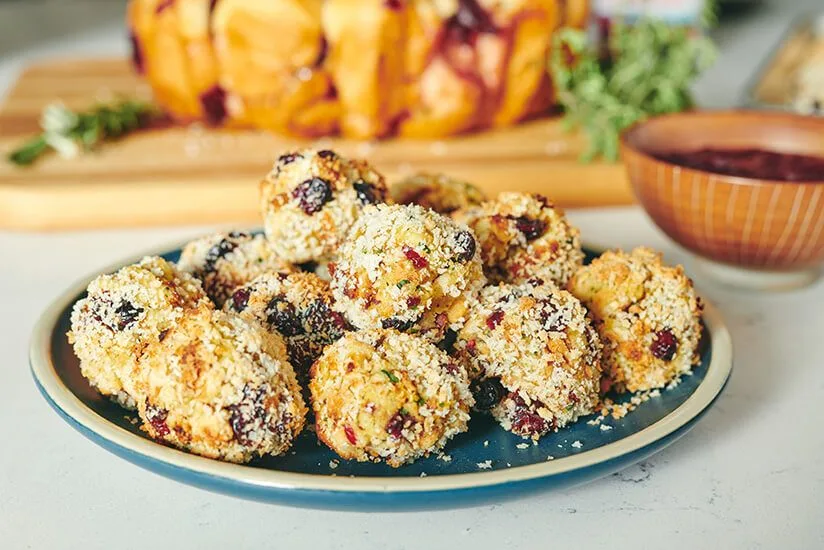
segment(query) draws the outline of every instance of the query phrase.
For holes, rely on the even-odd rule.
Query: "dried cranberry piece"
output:
[[[527,240],[533,240],[541,236],[546,231],[546,223],[540,220],[531,218],[524,216],[510,218],[515,221],[516,228],[525,236]]]
[[[214,271],[215,265],[218,260],[224,257],[231,252],[237,247],[237,243],[222,238],[218,243],[209,248],[206,254],[203,268],[204,272],[209,272]]]
[[[401,439],[403,429],[409,420],[408,416],[403,414],[402,412],[397,412],[388,422],[386,428],[387,433],[394,439]]]
[[[501,310],[496,310],[486,318],[486,324],[490,330],[494,330],[500,324],[504,317],[504,312]]]
[[[497,30],[490,17],[487,11],[480,6],[477,0],[459,0],[458,8],[455,14],[446,21],[446,33],[447,39],[461,43],[469,43],[473,42],[479,33],[495,33]]]
[[[220,85],[214,85],[199,96],[200,101],[207,123],[214,125],[218,125],[224,121],[227,115],[226,106],[226,92]]]
[[[566,327],[555,305],[548,300],[540,302],[541,307],[540,316],[541,322],[545,329],[549,331],[560,332]]]
[[[144,60],[141,47],[141,44],[134,31],[129,31],[129,39],[131,47],[131,57],[132,65],[139,74],[144,74]]]
[[[361,180],[352,184],[357,196],[362,204],[375,204],[382,201],[381,200],[374,186]]]
[[[510,417],[512,426],[512,431],[517,434],[524,436],[541,436],[554,428],[554,421],[548,421],[539,415],[534,409],[543,405],[539,402],[533,401],[532,406],[527,405],[519,393],[511,393],[506,397],[515,403],[515,408]]]
[[[666,361],[672,360],[676,353],[678,346],[678,342],[674,334],[669,329],[663,329],[665,330],[658,331],[654,340],[650,347],[651,353],[657,358]]]
[[[332,199],[332,188],[330,183],[322,178],[314,177],[301,182],[292,192],[292,197],[299,202],[300,207],[303,212],[308,215],[312,215],[321,210],[324,205]]]
[[[302,154],[295,152],[291,152],[280,155],[278,158],[277,163],[278,167],[284,166],[290,164],[299,158],[303,158]]]
[[[414,320],[403,320],[396,317],[391,317],[386,319],[383,319],[381,324],[384,329],[394,328],[399,331],[404,332],[408,330],[414,326],[415,322]]]
[[[506,392],[504,387],[501,382],[500,378],[494,377],[473,381],[470,385],[470,389],[475,399],[475,409],[481,411],[487,411],[491,409],[500,402]]]
[[[320,40],[320,46],[318,55],[316,59],[313,64],[314,67],[320,67],[326,59],[328,52],[328,43],[325,37],[322,36]]]
[[[156,15],[160,14],[167,9],[173,6],[176,0],[163,0],[157,4],[155,10]]]
[[[231,299],[231,304],[233,309],[238,312],[241,312],[245,310],[248,304],[248,301],[250,297],[250,293],[249,289],[245,288],[240,288],[233,293]]]
[[[302,313],[303,322],[309,327],[309,331],[314,334],[320,336],[329,343],[340,338],[344,332],[351,329],[351,326],[342,314],[331,309],[330,305],[326,301],[318,299],[311,303],[307,307]]]
[[[339,156],[333,151],[324,149],[326,150],[321,150],[317,152],[317,155],[322,158],[327,159],[335,159]]]
[[[146,404],[146,417],[158,437],[164,437],[170,434],[170,430],[166,422],[168,414],[168,410],[151,405],[147,399]]]
[[[476,353],[476,348],[477,344],[475,339],[471,339],[466,342],[466,350],[470,355],[474,356]]]
[[[403,0],[384,0],[384,6],[391,10],[398,11],[403,9]]]
[[[414,308],[420,305],[421,300],[419,296],[411,296],[406,299],[406,305],[410,308]]]
[[[474,257],[476,249],[476,241],[471,232],[464,230],[457,232],[454,238],[453,249],[456,259],[461,262],[466,262],[470,260]]]
[[[271,299],[267,305],[265,312],[267,316],[267,322],[281,334],[286,337],[296,336],[305,332],[299,317],[293,304],[289,303],[286,299],[284,295],[277,295]]]
[[[426,268],[429,264],[428,260],[422,256],[415,250],[411,247],[407,245],[403,245],[402,250],[407,259],[409,259],[413,266],[417,269],[421,269]]]
[[[344,428],[345,435],[347,439],[352,445],[356,445],[357,441],[355,433],[352,427],[348,425],[347,424]]]
[[[444,365],[444,368],[447,372],[448,373],[452,375],[458,375],[460,372],[460,367],[455,363],[450,362]]]
[[[236,440],[243,446],[252,447],[256,444],[256,434],[261,434],[267,429],[265,404],[266,392],[264,387],[251,388],[247,385],[243,389],[243,393],[241,399],[237,404],[227,407],[230,413],[230,423]]]
[[[114,312],[118,315],[117,330],[123,331],[137,321],[137,319],[144,310],[141,308],[124,299],[120,303]]]

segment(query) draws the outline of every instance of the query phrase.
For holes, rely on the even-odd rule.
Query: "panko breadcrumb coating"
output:
[[[331,269],[333,278],[331,284],[337,307],[357,328],[390,328],[422,334],[434,341],[440,339],[448,328],[459,328],[463,321],[467,301],[473,298],[485,283],[479,252],[472,232],[448,218],[416,205],[379,205],[365,210],[341,248],[338,260]]]
[[[184,247],[177,265],[183,271],[190,273],[202,281],[204,290],[219,308],[236,288],[247,283],[262,273],[273,271],[290,271],[294,268],[276,254],[263,235],[253,235],[243,232],[231,232],[214,234],[200,238],[189,243]]]
[[[453,435],[466,431],[473,399],[469,389],[466,371],[432,344],[416,336],[401,333],[393,329],[373,329],[348,334],[330,346],[313,366],[310,386],[318,438],[343,458],[361,461],[385,461],[394,468],[441,449]]]
[[[261,183],[261,203],[266,234],[271,244],[280,256],[293,263],[303,263],[332,257],[366,205],[386,202],[387,191],[383,177],[364,161],[347,159],[330,150],[301,149],[280,155],[271,171]]]
[[[393,184],[389,190],[392,201],[398,204],[416,204],[443,214],[449,214],[459,209],[477,206],[487,199],[482,191],[470,183],[441,174],[419,173]]]
[[[101,275],[92,281],[87,288],[87,296],[75,303],[71,317],[71,331],[66,335],[80,361],[81,373],[98,392],[114,399],[127,408],[135,408],[136,389],[134,383],[138,376],[138,361],[148,346],[156,343],[184,317],[213,308],[197,279],[177,269],[174,265],[159,257],[147,257],[136,264],[127,266],[112,274]]]
[[[595,411],[599,393],[601,345],[581,303],[569,293],[550,283],[539,284],[524,283],[517,285],[502,284],[484,288],[476,304],[472,309],[455,345],[457,357],[468,365],[473,376],[484,378],[473,383],[478,408],[491,408],[494,416],[505,429],[522,436],[535,439],[575,421],[578,417]]]
[[[220,311],[212,311],[210,316],[184,316],[165,336],[161,342],[149,347],[141,362],[145,380],[145,392],[137,402],[144,427],[152,437],[202,456],[240,463],[247,462],[257,456],[283,454],[303,428],[307,410],[282,340],[278,335],[266,332],[259,325]]]
[[[479,206],[455,212],[453,217],[469,226],[477,236],[487,277],[493,282],[519,283],[535,278],[563,285],[582,264],[584,256],[581,246],[579,231],[569,224],[562,210],[540,195],[509,192],[499,194],[497,199],[485,202]]]
[[[577,272],[569,282],[568,289],[588,307],[605,347],[604,358],[604,371],[617,391],[639,391],[663,387],[689,371],[699,361],[698,346],[701,333],[700,319],[701,305],[690,279],[685,275],[682,266],[668,267],[663,264],[660,254],[648,248],[640,247],[627,254],[621,251],[608,251]]]
[[[343,316],[332,309],[333,299],[328,284],[312,273],[295,272],[291,273],[269,273],[261,275],[247,285],[236,290],[224,306],[224,310],[236,312],[242,317],[259,322],[268,330],[276,332],[284,338],[290,360],[302,384],[308,383],[308,371],[312,364],[320,355],[326,346],[337,340],[351,327]]]

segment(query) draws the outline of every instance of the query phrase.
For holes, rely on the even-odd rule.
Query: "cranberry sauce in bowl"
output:
[[[748,148],[738,149],[713,147],[694,150],[679,150],[650,153],[658,160],[689,168],[730,176],[792,182],[824,181],[824,157],[787,153],[757,148]]]

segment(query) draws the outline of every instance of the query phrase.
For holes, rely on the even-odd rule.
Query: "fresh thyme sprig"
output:
[[[659,20],[644,18],[630,25],[618,21],[612,26],[606,56],[602,56],[589,42],[585,32],[574,29],[562,29],[556,36],[550,62],[553,81],[558,91],[558,99],[565,112],[565,125],[569,128],[581,128],[589,142],[581,160],[588,161],[600,155],[609,160],[617,160],[620,133],[632,124],[649,116],[688,109],[694,104],[688,87],[696,76],[711,64],[715,56],[715,47],[708,37],[692,35],[688,29],[671,25]]]
[[[30,165],[49,150],[56,150],[62,157],[72,158],[84,151],[91,150],[104,140],[115,139],[135,130],[144,127],[159,114],[152,104],[131,100],[122,100],[111,104],[102,104],[84,112],[74,112],[61,103],[50,104],[43,111],[40,122],[42,133],[28,141],[8,154],[8,161],[21,166]]]

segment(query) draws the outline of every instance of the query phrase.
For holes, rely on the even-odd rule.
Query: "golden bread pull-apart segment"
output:
[[[151,84],[158,102],[179,120],[257,127],[297,136],[312,137],[337,134],[360,139],[400,135],[414,137],[437,137],[514,123],[547,110],[554,100],[546,65],[554,31],[561,25],[580,26],[586,22],[588,1],[581,0],[131,0],[128,17],[137,67]]]

